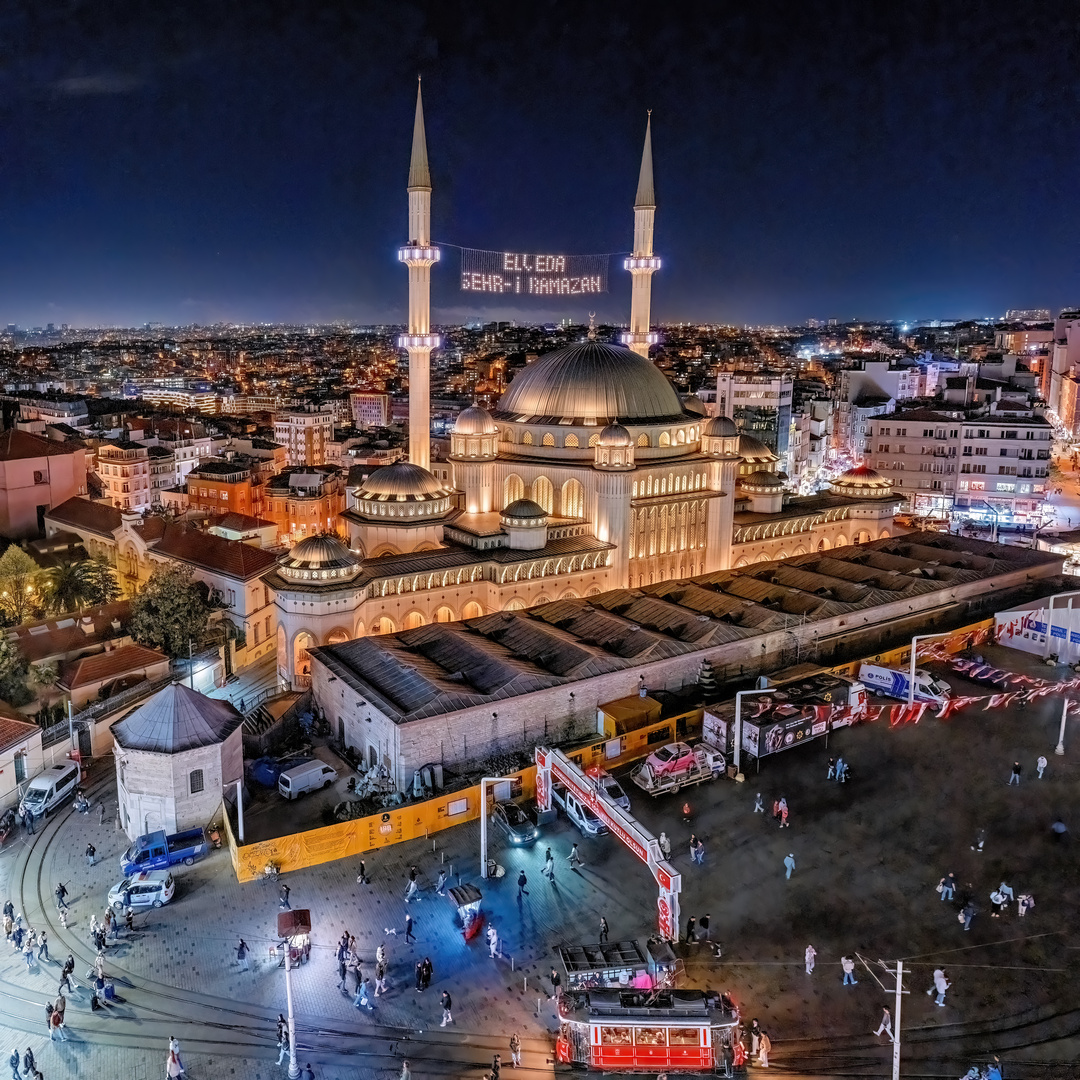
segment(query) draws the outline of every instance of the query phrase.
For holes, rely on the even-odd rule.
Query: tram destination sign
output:
[[[575,255],[486,251],[475,249],[462,249],[461,290],[471,292],[541,297],[592,295],[607,292],[609,255]]]

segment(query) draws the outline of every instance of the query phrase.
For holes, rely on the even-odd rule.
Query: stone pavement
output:
[[[1070,847],[1050,843],[1049,818],[1076,808],[1076,754],[1053,757],[1060,706],[1050,700],[1019,714],[963,712],[955,720],[894,729],[875,724],[834,734],[830,747],[819,744],[776,756],[741,786],[725,780],[667,799],[649,800],[630,787],[636,813],[656,832],[667,829],[684,882],[682,915],[712,913],[713,937],[725,943],[719,960],[702,945],[680,946],[689,983],[729,990],[770,1032],[778,1065],[832,1076],[842,1054],[845,1074],[883,1075],[889,1049],[871,1035],[887,999],[860,966],[858,988],[841,987],[839,957],[855,951],[870,960],[910,957],[915,992],[943,962],[954,984],[943,1010],[918,991],[905,999],[905,1053],[924,1075],[960,1076],[969,1055],[993,1048],[1009,1061],[1008,1076],[1047,1076],[1033,1060],[1076,1057],[1069,1018],[1076,1005],[1072,916],[1080,899],[1080,874]],[[396,1076],[406,1052],[416,1077],[478,1077],[515,1028],[526,1046],[524,1075],[550,1075],[554,1011],[546,996],[554,943],[595,939],[600,914],[607,916],[613,937],[646,937],[655,924],[655,891],[646,870],[611,838],[584,840],[561,819],[532,848],[509,852],[496,839],[493,852],[508,873],[487,883],[478,880],[478,826],[473,823],[421,840],[370,853],[366,860],[371,886],[356,885],[356,862],[329,864],[288,875],[293,907],[310,907],[315,930],[312,960],[293,973],[302,1062],[310,1056],[320,1079]],[[177,872],[174,903],[136,918],[136,939],[110,946],[107,964],[125,1001],[106,1016],[91,1014],[81,994],[68,1007],[69,1043],[48,1045],[42,1004],[55,992],[58,964],[47,977],[0,949],[0,985],[6,1005],[0,1040],[33,1046],[48,1080],[78,1072],[104,1077],[161,1075],[169,1034],[180,1038],[192,1080],[221,1075],[253,1080],[285,1075],[273,1045],[273,1019],[286,1008],[283,974],[269,954],[278,907],[276,886],[265,881],[238,886],[225,851]],[[115,802],[111,761],[103,761],[89,776],[95,806],[88,818],[65,810],[32,843],[0,851],[0,883],[34,926],[47,919],[53,958],[75,951],[78,978],[92,961],[87,923],[119,876],[117,857],[127,840],[111,824]],[[379,942],[389,948],[391,992],[372,1015],[361,1015],[338,990],[333,948],[343,928],[354,933],[369,976]],[[463,942],[451,902],[432,893],[443,864],[480,886],[508,958],[491,960],[483,941]],[[986,896],[1002,875],[1038,901],[1027,919],[990,920]],[[967,935],[932,887],[951,868],[982,909]],[[757,791],[790,801],[792,828],[780,831],[770,816],[751,813]],[[414,862],[421,874],[422,898],[410,906],[418,942],[406,946],[403,933],[407,871]],[[844,786],[825,781],[825,761],[838,751],[851,761],[854,779]],[[68,882],[72,914],[67,932],[58,925],[51,897],[56,880]],[[434,964],[434,982],[423,995],[413,989],[413,965],[427,954]],[[445,987],[454,996],[454,1026],[440,1030],[438,996]],[[252,972],[238,972],[232,947],[241,934],[252,948]],[[692,865],[686,841],[692,828],[705,838],[705,867]],[[1006,788],[1008,767],[1018,754],[1027,768],[1021,788]],[[819,951],[817,972],[808,978],[802,970],[802,951],[811,940]],[[1052,763],[1046,782],[1033,781],[1034,757],[1044,750]],[[556,887],[539,873],[549,843],[556,856]],[[587,865],[571,871],[564,859],[576,839]],[[530,896],[516,903],[517,869],[528,873]],[[985,854],[969,851],[977,827],[989,830]],[[81,855],[89,838],[98,849],[98,865],[89,869]],[[791,850],[797,872],[785,882],[781,860]],[[111,800],[106,825],[98,825],[97,798]],[[694,821],[684,826],[678,809],[689,796]]]

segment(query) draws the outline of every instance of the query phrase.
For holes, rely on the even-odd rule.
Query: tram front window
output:
[[[694,1028],[670,1028],[668,1032],[669,1041],[671,1046],[699,1046],[701,1043],[700,1035],[701,1035],[700,1029]]]
[[[666,1030],[663,1028],[637,1028],[635,1035],[635,1041],[638,1046],[662,1046],[666,1045]]]
[[[627,1027],[605,1027],[601,1029],[601,1044],[612,1046],[628,1046],[632,1043],[631,1029]]]

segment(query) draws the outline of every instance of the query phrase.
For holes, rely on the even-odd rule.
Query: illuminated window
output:
[[[599,441],[600,437],[598,433],[594,433],[589,437],[588,446],[593,448]]]
[[[555,447],[555,441],[554,436],[550,433],[544,433],[542,440],[542,445],[548,447]]]
[[[531,432],[527,431],[523,434],[522,441],[522,445],[533,445],[534,440]]]
[[[665,431],[660,434],[658,445],[662,447],[666,446],[670,446],[671,442],[669,433]]]
[[[650,445],[649,436],[645,433],[643,433],[638,436],[637,443],[638,447],[647,447]]]
[[[578,435],[571,433],[566,436],[564,442],[564,446],[568,448],[575,448],[579,447]]]

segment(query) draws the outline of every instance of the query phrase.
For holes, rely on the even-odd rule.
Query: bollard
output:
[[[511,956],[511,959],[512,973],[515,969],[515,963],[514,958],[515,957]]]
[[[437,848],[436,840],[433,837],[432,840],[432,848],[434,854]]]
[[[541,1009],[541,998],[537,997],[537,1002],[536,1015],[539,1016]]]
[[[445,851],[441,851],[443,852],[440,852],[440,862],[441,864],[445,864]]]
[[[526,976],[524,977],[523,978],[523,993],[527,993],[527,976]]]

